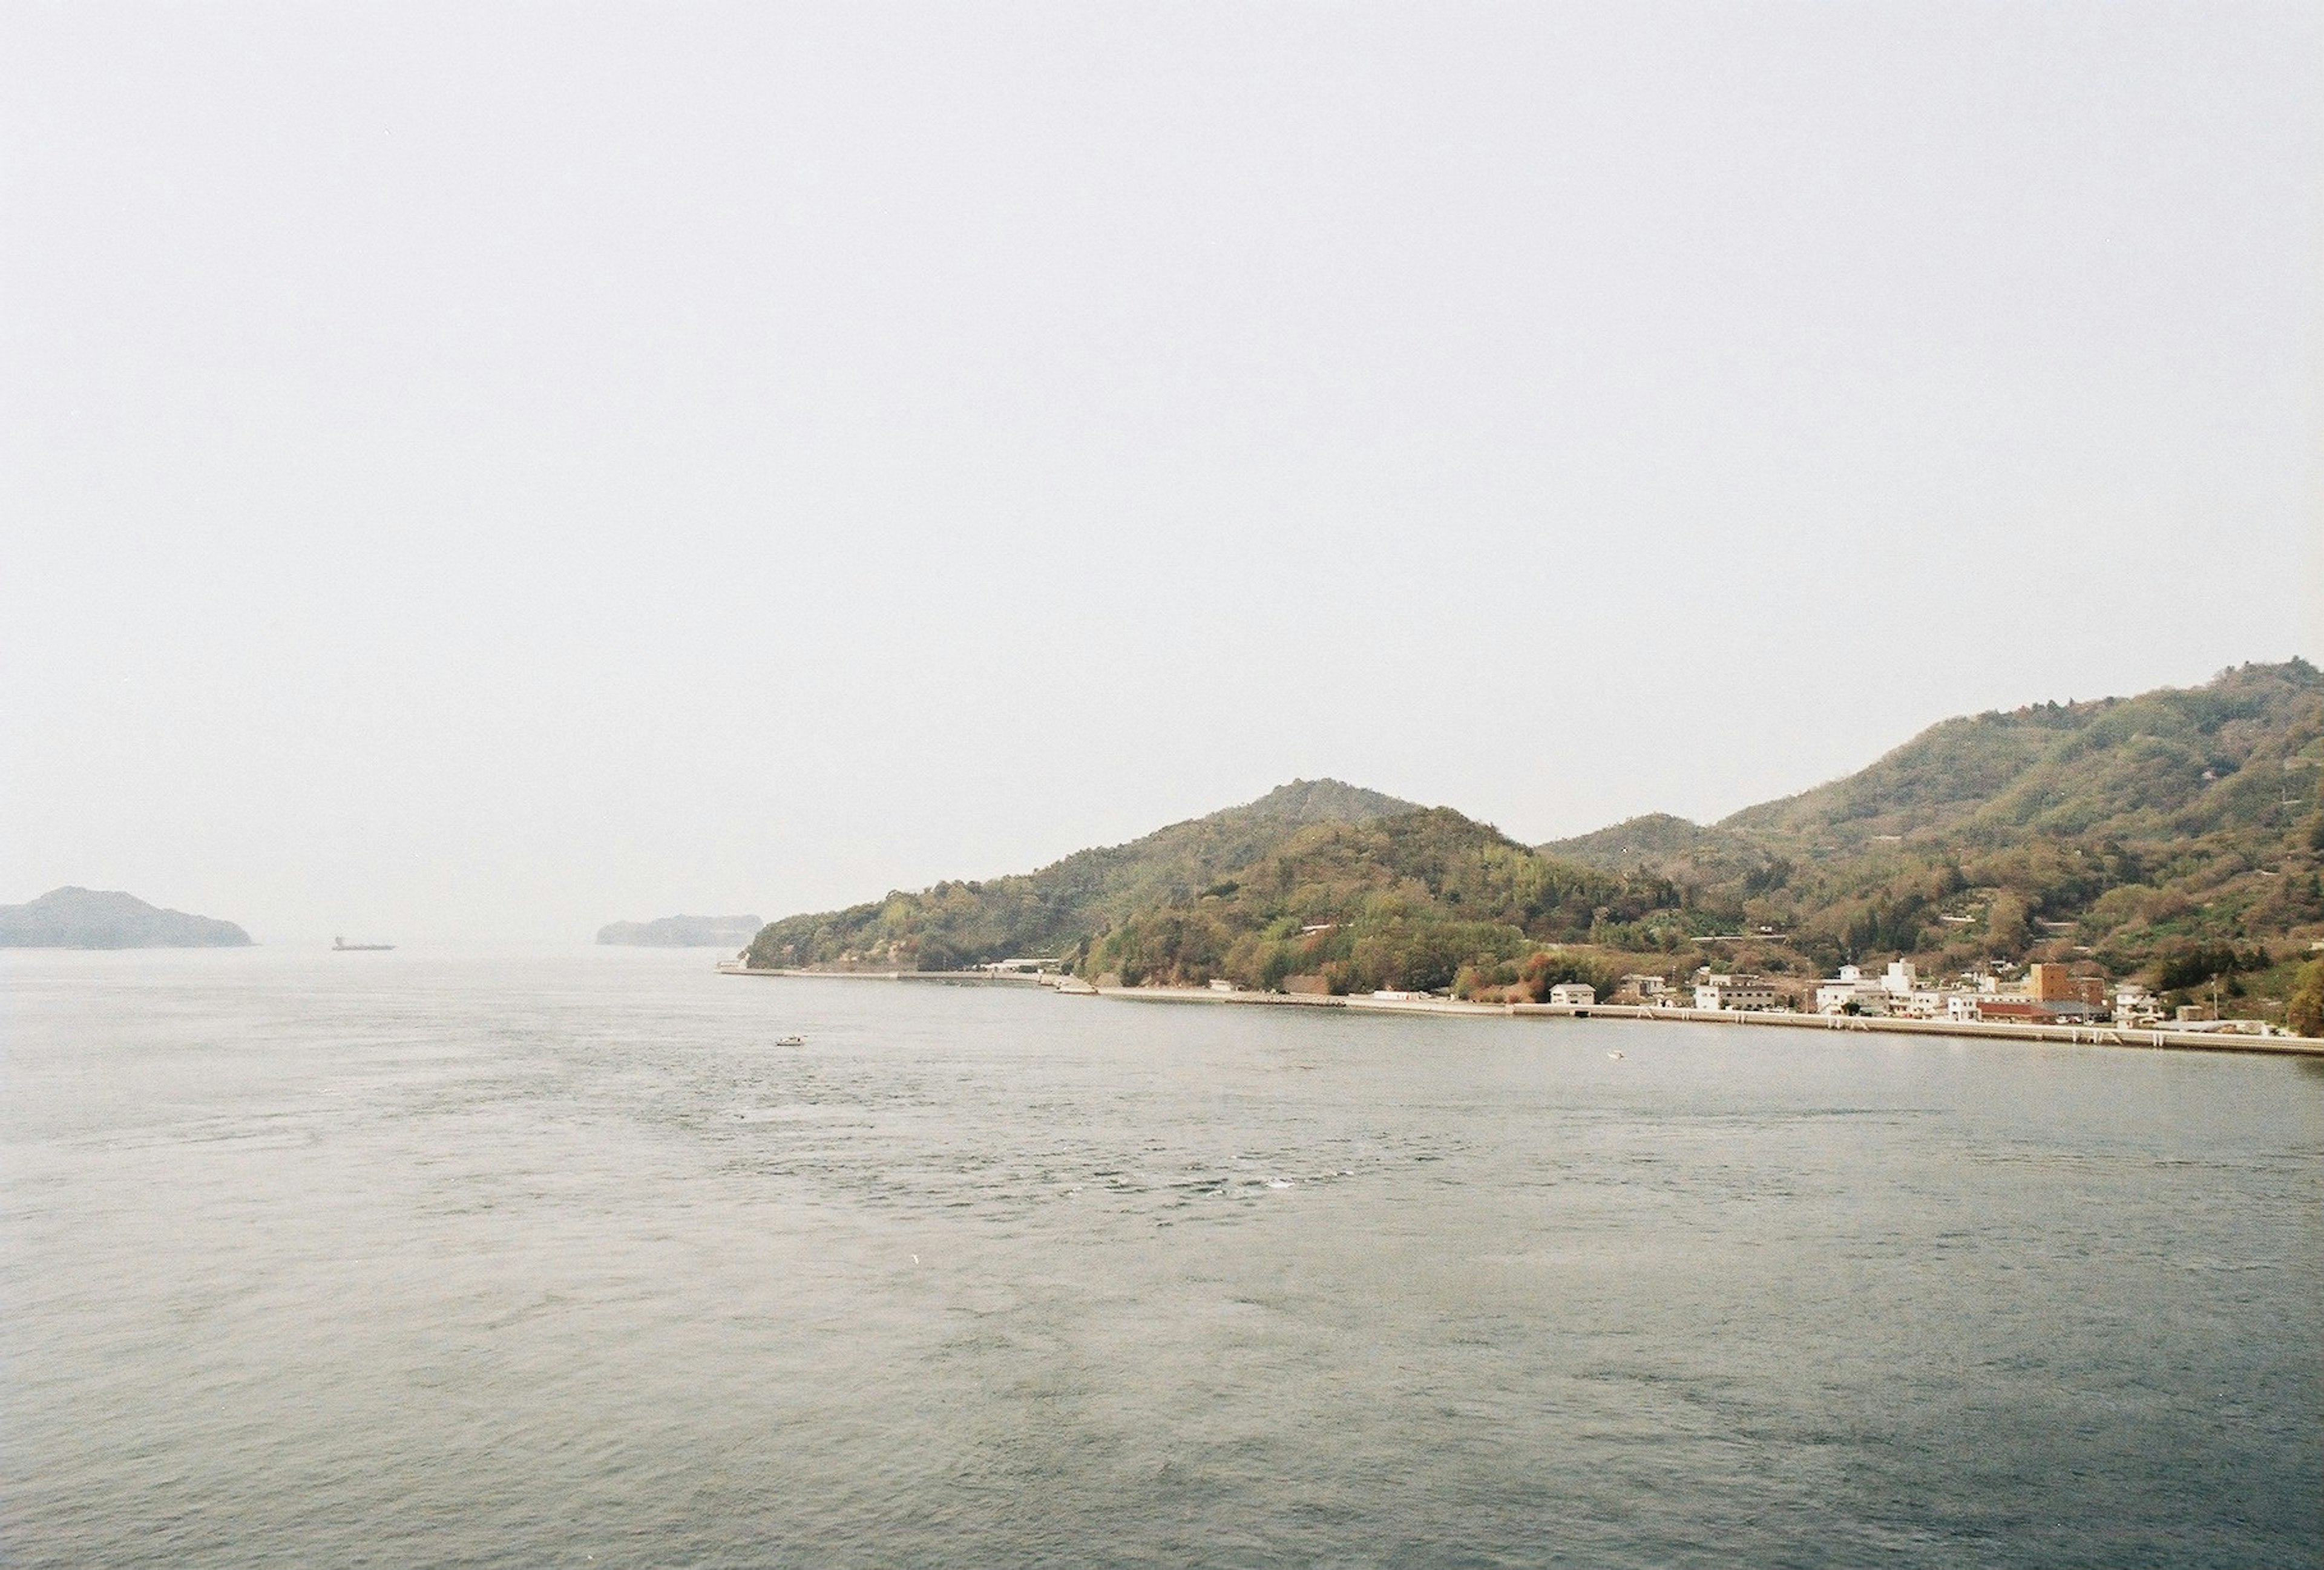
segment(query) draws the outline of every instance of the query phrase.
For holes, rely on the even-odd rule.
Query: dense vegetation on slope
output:
[[[1992,961],[2063,960],[2185,993],[2209,984],[2282,998],[2295,984],[2294,956],[2324,929],[2324,675],[2300,660],[2228,671],[2200,688],[1984,715],[1941,723],[1852,777],[1704,826],[1655,814],[1531,850],[1447,808],[1426,809],[1333,781],[1295,782],[1255,802],[1010,878],[939,885],[837,912],[790,918],[761,930],[748,951],[754,965],[941,969],[1036,954],[1129,983],[1283,984],[1286,976],[1319,976],[1335,991],[1409,988],[1539,992],[1568,976],[1605,984],[1629,967],[1681,975],[1705,961],[1803,977],[1840,964],[1914,956],[1928,972],[1954,972]]]
[[[1616,876],[1544,856],[1448,808],[1434,808],[1356,824],[1323,824],[1299,832],[1269,854],[1189,898],[1138,911],[1095,937],[1083,963],[1092,974],[1117,973],[1125,984],[1200,984],[1219,976],[1252,987],[1276,988],[1290,974],[1317,975],[1335,992],[1450,987],[1466,968],[1475,982],[1517,979],[1517,961],[1545,944],[1583,941],[1609,921],[1635,921],[1677,904],[1675,886],[1653,875]]]
[[[760,967],[820,966],[874,969],[950,969],[1015,957],[1072,955],[1093,935],[1137,912],[1195,899],[1204,888],[1265,855],[1304,827],[1320,823],[1351,823],[1415,811],[1414,804],[1330,780],[1292,782],[1251,803],[1171,826],[1128,844],[1081,851],[1038,872],[979,882],[945,882],[918,892],[891,892],[885,900],[834,912],[797,916],[770,924],[750,943],[749,963]]]
[[[2324,675],[2296,660],[2227,670],[2202,688],[1959,718],[1936,725],[1854,776],[1701,827],[1669,818],[1643,819],[1542,849],[1607,869],[1645,869],[1670,877],[1734,929],[1786,933],[1785,951],[1812,966],[1911,954],[1948,971],[1989,958],[2073,960],[2186,988],[2189,960],[2324,933],[2324,820],[2318,796],[2324,768]]]
[[[1634,817],[1593,833],[1538,846],[1543,854],[1610,871],[1650,870],[1691,887],[1723,887],[1765,873],[1775,858],[1754,839],[1723,828],[1699,825],[1669,814],[1655,813]]]
[[[1856,775],[1784,799],[1745,809],[1719,827],[1756,836],[1792,839],[1821,851],[1860,849],[1882,835],[1994,846],[2034,835],[2105,834],[2127,840],[2183,837],[2227,827],[2285,829],[2315,798],[2313,771],[2324,758],[2324,674],[2297,660],[2284,664],[2229,669],[2201,688],[2066,705],[2050,704],[1949,721],[1932,727]]]
[[[23,905],[0,906],[0,947],[101,948],[238,947],[253,943],[247,933],[235,923],[152,906],[124,892],[68,887],[55,890]]]

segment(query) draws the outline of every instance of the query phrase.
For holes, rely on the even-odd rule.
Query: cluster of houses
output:
[[[2111,996],[2103,978],[2074,975],[2064,964],[2037,964],[2028,966],[2023,980],[2013,982],[1990,974],[1975,975],[1952,985],[1923,985],[1911,962],[1898,960],[1875,979],[1854,965],[1843,965],[1837,976],[1818,983],[1815,993],[1816,1011],[1963,1021],[1993,1020],[2079,1024],[2157,1011],[2158,1006],[2134,983]]]
[[[1992,974],[1964,975],[1958,983],[1924,984],[1911,961],[1897,960],[1877,977],[1851,964],[1814,985],[1813,1011],[1825,1015],[1874,1016],[1960,1021],[2007,1021],[2070,1024],[2107,1021],[2143,1027],[2164,1022],[2162,1003],[2135,982],[2110,985],[2100,977],[2074,975],[2064,964],[2034,964],[2016,981]],[[1609,1002],[1724,1011],[1799,1012],[1793,993],[1765,975],[1717,973],[1705,966],[1694,974],[1690,996],[1661,975],[1627,974]],[[1585,1008],[1598,1002],[1594,988],[1582,983],[1554,986],[1548,1002]],[[2196,1011],[2181,1009],[2182,1022]]]
[[[1692,1007],[1705,1011],[1790,1012],[1791,998],[1768,978],[1750,974],[1717,974],[1703,966],[1694,978],[1691,1001],[1665,976],[1637,974],[1624,974],[1618,988],[1607,1002],[1666,1008]],[[1553,986],[1547,1002],[1570,1006],[1593,1006],[1598,1001],[1594,986],[1576,983]]]

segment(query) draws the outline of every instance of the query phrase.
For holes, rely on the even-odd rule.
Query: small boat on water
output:
[[[348,944],[343,937],[334,936],[333,952],[378,952],[392,950],[396,946],[391,944],[369,943]]]
[[[804,1045],[804,1037],[795,1034],[778,1038],[774,1044],[784,1047],[795,1047]]]

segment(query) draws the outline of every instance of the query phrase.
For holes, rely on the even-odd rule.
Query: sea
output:
[[[2324,1066],[2315,1061],[1636,1021],[1388,1017],[1335,1011],[1139,1004],[1007,989],[719,976],[706,953],[593,948],[343,954],[266,947],[243,951],[0,955],[0,1562],[12,1566],[838,1566],[864,1565],[2312,1566],[2324,1560]]]

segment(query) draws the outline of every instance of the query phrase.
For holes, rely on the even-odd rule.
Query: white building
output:
[[[1942,989],[1919,989],[1900,997],[1891,997],[1889,1011],[1892,1015],[1907,1018],[1930,1020],[1947,1018],[1951,993]]]
[[[1699,1010],[1744,1011],[1775,1011],[1781,1007],[1781,1000],[1772,984],[1757,975],[1712,974],[1694,986],[1694,1006]]]
[[[1867,977],[1858,966],[1847,965],[1840,966],[1837,976],[1819,983],[1815,995],[1815,1007],[1820,1013],[1887,1014],[1893,994],[1886,983]]]
[[[1558,984],[1551,988],[1549,1001],[1553,1005],[1572,1006],[1590,1006],[1595,1003],[1594,987],[1587,984]]]

